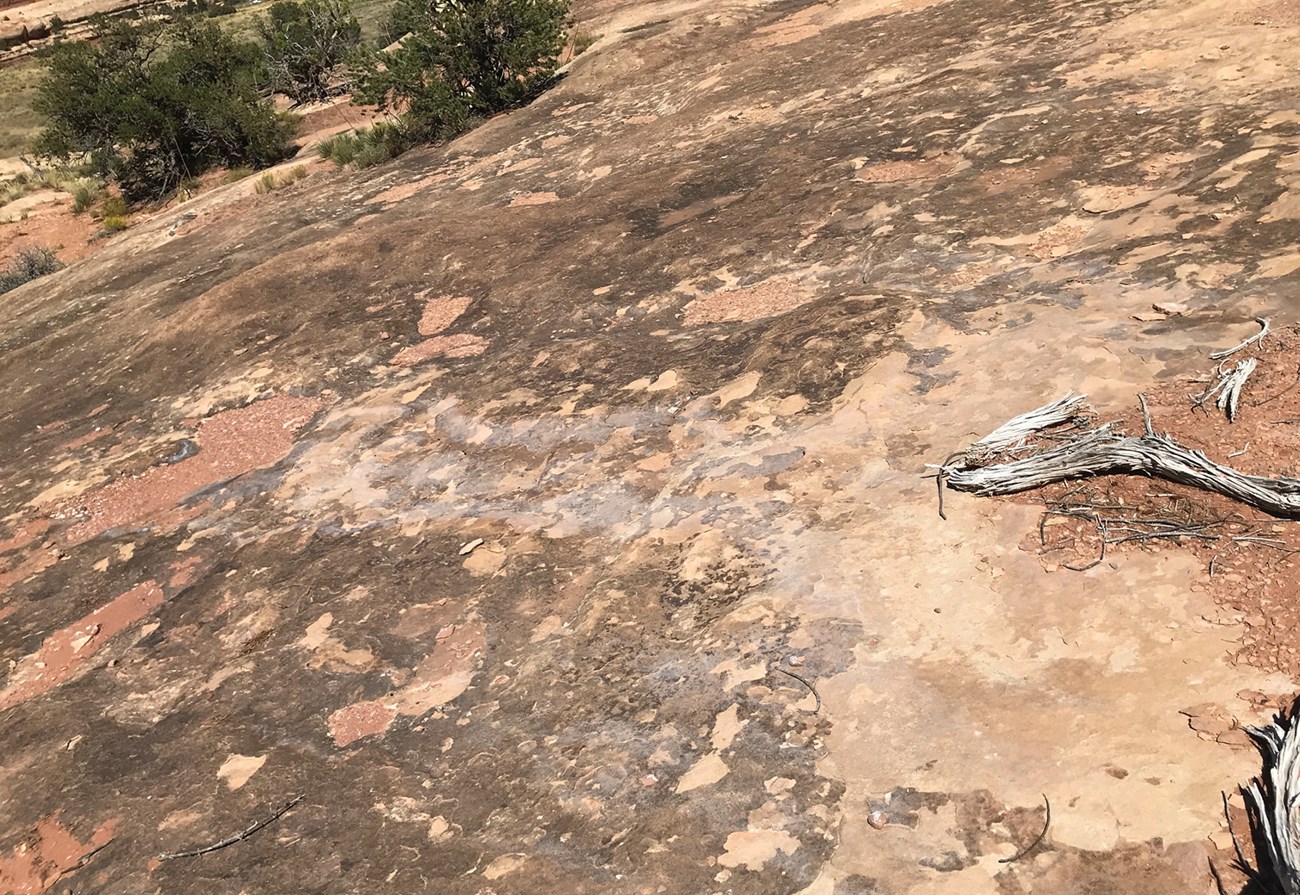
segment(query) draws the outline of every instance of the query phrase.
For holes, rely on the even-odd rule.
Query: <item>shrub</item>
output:
[[[0,270],[0,294],[9,292],[28,282],[62,269],[65,265],[57,260],[52,251],[45,247],[23,249],[5,270]]]
[[[220,165],[265,167],[286,155],[291,127],[259,94],[261,54],[255,45],[238,41],[212,23],[186,18],[168,28],[155,21],[140,23],[97,21],[97,40],[61,43],[44,59],[47,71],[34,106],[48,121],[36,145],[40,155],[63,158],[85,155],[94,171],[114,179],[129,202],[158,198],[171,194],[183,180]]]
[[[310,173],[305,165],[297,165],[278,177],[272,172],[265,172],[258,180],[254,187],[256,194],[266,194],[295,183],[307,177]]]
[[[245,166],[238,166],[227,171],[222,180],[228,184],[237,182],[246,178],[254,173],[252,168]]]
[[[379,164],[392,158],[384,144],[376,144],[366,143],[358,150],[355,160],[356,167],[364,169]]]
[[[354,161],[359,148],[359,140],[352,134],[341,134],[333,139],[330,158],[337,166],[342,167]]]
[[[126,202],[120,195],[111,195],[106,198],[102,204],[100,210],[100,218],[117,217],[125,217],[128,213],[128,207]]]
[[[333,155],[338,136],[334,135],[320,140],[316,146],[316,150],[320,158],[327,160],[331,159]]]
[[[601,35],[594,35],[585,31],[575,31],[570,38],[572,49],[573,57],[580,55],[592,46],[596,41],[600,39]]]
[[[0,206],[16,199],[42,189],[62,190],[71,193],[73,186],[85,179],[77,177],[72,171],[44,168],[33,168],[0,183]]]
[[[351,13],[347,0],[283,0],[271,7],[270,15],[259,18],[258,28],[272,85],[300,103],[324,100],[329,96],[331,87],[343,67],[347,56],[360,44],[361,30],[359,22]]]
[[[356,95],[361,101],[402,111],[407,137],[422,140],[448,139],[469,127],[473,121],[527,102],[552,83],[565,40],[569,0],[398,0],[391,15],[390,33],[407,35],[398,47],[386,53],[373,53],[359,61]]]
[[[73,182],[68,190],[73,199],[73,214],[80,214],[84,212],[93,204],[99,193],[99,184],[95,181],[83,178]]]
[[[106,215],[101,220],[101,226],[104,232],[111,234],[125,230],[129,225],[127,217],[122,215]]]

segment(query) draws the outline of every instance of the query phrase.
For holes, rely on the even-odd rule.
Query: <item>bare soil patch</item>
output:
[[[1030,498],[1046,507],[1039,530],[1028,535],[1021,547],[1039,553],[1046,568],[1085,571],[1118,567],[1124,554],[1136,551],[1180,550],[1191,553],[1204,564],[1206,578],[1192,586],[1210,594],[1229,614],[1229,621],[1242,621],[1247,632],[1233,659],[1300,679],[1300,605],[1293,597],[1300,589],[1300,523],[1281,520],[1230,499],[1189,486],[1135,476],[1109,476],[1050,486],[1031,493]],[[1180,379],[1163,385],[1146,394],[1154,428],[1213,460],[1248,474],[1272,477],[1295,475],[1300,448],[1300,330],[1289,328],[1266,337],[1263,344],[1233,355],[1225,365],[1253,356],[1259,365],[1246,385],[1237,419],[1232,423],[1209,402],[1199,407],[1193,399],[1209,381]],[[1130,435],[1143,432],[1143,420],[1136,406],[1104,419]]]

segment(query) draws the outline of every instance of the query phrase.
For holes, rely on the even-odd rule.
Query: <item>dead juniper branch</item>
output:
[[[1216,408],[1225,414],[1229,422],[1236,419],[1242,388],[1258,366],[1255,358],[1248,358],[1238,362],[1231,370],[1226,371],[1221,368],[1217,371],[1215,382],[1199,395],[1193,397],[1193,405],[1198,408],[1217,394]]]
[[[1083,432],[1071,441],[1022,458],[985,466],[976,465],[983,459],[970,451],[943,470],[946,487],[983,496],[1003,496],[1070,480],[1114,474],[1144,475],[1217,493],[1280,518],[1300,520],[1300,479],[1288,477],[1270,478],[1244,474],[1208,459],[1203,453],[1185,447],[1166,435],[1123,436],[1108,424]]]
[[[979,457],[989,457],[1025,446],[1026,439],[1045,430],[1069,423],[1079,423],[1082,419],[1083,403],[1087,396],[1068,394],[1061,399],[1013,418],[970,446],[960,455],[967,459]]]
[[[1261,326],[1260,332],[1231,348],[1210,354],[1209,357],[1213,360],[1222,360],[1256,343],[1262,343],[1263,338],[1270,332],[1270,322],[1265,318],[1255,318],[1257,323]]]
[[[1300,814],[1296,810],[1300,797],[1300,731],[1296,728],[1300,715],[1300,701],[1296,702],[1288,715],[1278,714],[1270,725],[1259,727],[1247,727],[1246,731],[1259,749],[1263,763],[1262,773],[1243,789],[1259,869],[1249,867],[1239,849],[1238,854],[1244,870],[1264,888],[1287,895],[1300,895]]]
[[[1022,448],[1028,438],[1049,429],[1069,423],[1083,426],[1082,404],[1087,396],[1069,393],[1064,398],[1011,419],[964,450],[952,453],[939,465],[927,464],[927,468],[934,469],[938,498],[938,512],[941,519],[947,520],[944,508],[944,490],[948,473],[953,469],[968,465],[977,460],[987,461],[1000,454]]]

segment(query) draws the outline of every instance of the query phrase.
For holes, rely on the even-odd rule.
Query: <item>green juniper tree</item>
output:
[[[259,92],[262,56],[255,44],[237,41],[211,22],[185,19],[170,27],[159,23],[98,22],[96,40],[64,43],[54,47],[45,62],[47,72],[34,107],[48,119],[36,146],[39,154],[49,157],[83,159],[99,174],[113,178],[129,202],[155,199],[171,193],[182,181],[219,165],[263,167],[284,158],[290,145],[292,122],[275,112]]]
[[[328,97],[333,83],[348,57],[360,43],[361,29],[359,22],[351,13],[347,0],[284,0],[272,6],[269,15],[261,18],[258,25],[269,75],[274,87],[301,103],[323,100]]]
[[[402,113],[404,125],[415,139],[432,140],[448,138],[465,129],[470,122],[527,102],[552,82],[565,41],[569,0],[398,0],[391,15],[389,33],[403,35],[397,46],[383,53],[373,53],[362,61],[356,95],[362,100]]]

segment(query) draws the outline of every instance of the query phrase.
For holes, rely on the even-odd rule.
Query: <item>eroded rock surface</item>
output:
[[[75,883],[75,891],[953,893],[1213,891],[1206,858],[1226,854],[1219,795],[1256,767],[1248,748],[1197,735],[1180,709],[1250,721],[1294,683],[1272,669],[1228,662],[1241,629],[1195,586],[1205,569],[1186,554],[1133,553],[1083,574],[1047,570],[1022,546],[1033,508],[951,497],[941,524],[924,466],[1026,408],[1078,387],[1109,403],[1195,370],[1257,313],[1286,317],[1300,264],[1300,117],[1293,100],[1300,22],[1280,4],[953,0],[604,3],[576,10],[599,40],[551,93],[455,142],[366,172],[329,175],[306,194],[237,198],[220,189],[0,301],[0,660],[0,880],[17,892]],[[200,858],[155,859],[236,833],[301,793],[302,803],[248,840]],[[1054,808],[1043,846],[1004,864],[1042,830],[1044,794]],[[1178,303],[1188,314],[1139,320],[1155,303]]]

